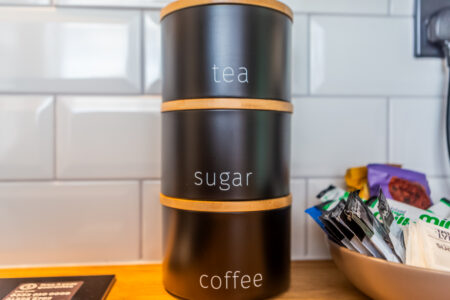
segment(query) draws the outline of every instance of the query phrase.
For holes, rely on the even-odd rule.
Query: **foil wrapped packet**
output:
[[[444,198],[429,208],[429,210],[425,210],[391,199],[387,198],[387,202],[394,217],[395,222],[402,227],[408,226],[411,222],[415,222],[421,220],[434,225],[449,229],[450,225],[450,221],[446,218],[450,216],[450,204],[448,200]],[[348,199],[349,193],[343,189],[330,185],[330,186],[318,194],[317,197],[321,202],[328,201],[326,208],[331,209],[340,201],[345,201]],[[372,197],[364,203],[373,212],[374,216],[378,218],[381,222],[380,213],[378,207],[379,197]]]
[[[394,217],[389,208],[386,201],[381,201],[385,207],[381,209],[386,222],[382,223],[377,219],[359,196],[359,191],[355,191],[351,193],[342,193],[338,190],[331,188],[320,196],[325,197],[334,197],[339,200],[330,199],[321,204],[306,210],[327,234],[330,239],[336,242],[340,245],[363,254],[384,259],[395,262],[403,262],[404,258],[403,233],[393,221]],[[333,196],[329,193],[334,193]]]
[[[450,201],[444,198],[437,202],[427,210],[422,209],[394,200],[387,198],[380,188],[378,194],[365,201],[359,195],[360,191],[349,192],[330,185],[328,188],[319,193],[320,204],[305,210],[322,228],[331,240],[342,246],[365,255],[381,258],[393,262],[404,263],[415,266],[450,271],[450,220],[446,219],[450,214]]]
[[[389,234],[389,227],[383,225],[374,215],[361,199],[358,195],[358,191],[351,193],[347,199],[344,212],[347,218],[353,220],[356,225],[363,230],[365,234],[370,240],[382,257],[389,261],[396,262],[403,262],[404,253],[404,249],[397,249],[398,253],[397,253]],[[392,214],[389,210],[389,213]]]

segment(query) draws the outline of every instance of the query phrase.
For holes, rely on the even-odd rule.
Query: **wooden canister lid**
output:
[[[221,110],[225,109],[240,110],[253,110],[276,111],[289,113],[293,113],[293,106],[290,102],[277,100],[261,99],[224,98],[203,98],[201,99],[187,99],[168,101],[162,103],[161,110],[163,112],[186,110],[215,110],[219,109]]]
[[[291,206],[292,202],[292,196],[290,195],[278,198],[259,200],[235,201],[209,201],[189,199],[183,199],[170,197],[160,194],[160,201],[163,206],[184,210],[207,212],[250,212],[274,210]]]
[[[263,7],[271,9],[282,13],[288,16],[293,21],[293,13],[291,9],[286,5],[281,2],[274,0],[178,0],[173,2],[172,2],[162,9],[160,16],[161,20],[168,15],[174,12],[185,8],[197,6],[217,4],[226,4],[249,5]]]

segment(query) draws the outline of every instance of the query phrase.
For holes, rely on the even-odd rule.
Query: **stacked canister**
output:
[[[290,167],[290,126],[292,107],[290,100],[290,60],[292,13],[288,7],[276,0],[180,0],[171,3],[162,10],[163,102],[162,106],[163,132],[163,157],[161,202],[163,206],[163,226],[164,248],[163,277],[165,288],[178,297],[189,299],[263,299],[285,291],[289,287],[291,198],[289,189]]]

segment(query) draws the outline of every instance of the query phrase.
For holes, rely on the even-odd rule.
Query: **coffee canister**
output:
[[[291,200],[289,187],[290,167],[290,127],[292,108],[290,101],[290,58],[292,13],[288,7],[275,0],[180,0],[171,3],[161,11],[163,67],[163,95],[162,114],[163,124],[162,179],[161,202],[163,206],[163,233],[164,245],[163,278],[165,288],[174,295],[186,299],[264,299],[285,291],[289,287],[290,269],[290,234]]]

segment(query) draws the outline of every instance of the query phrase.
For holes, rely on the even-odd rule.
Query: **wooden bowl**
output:
[[[380,299],[385,300],[420,299],[435,300],[449,299],[450,295],[450,272],[439,271],[405,265],[367,256],[347,249],[339,246],[333,242],[329,241],[331,255],[337,266],[358,289],[373,299]]]

